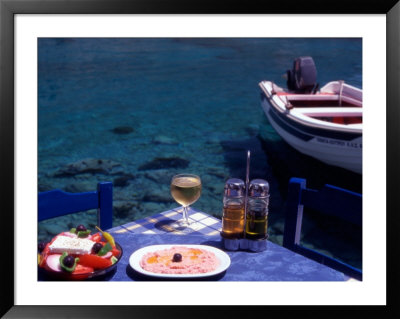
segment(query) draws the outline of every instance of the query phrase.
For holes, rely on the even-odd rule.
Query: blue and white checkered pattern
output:
[[[203,235],[218,235],[221,230],[221,220],[202,212],[196,211],[190,208],[189,217],[191,224],[185,229],[174,229],[172,226],[176,221],[182,218],[182,208],[179,208],[167,211],[148,217],[125,224],[124,225],[115,227],[108,231],[112,233],[120,233],[129,232],[145,234],[171,234],[182,235],[189,234],[194,235],[198,234]]]

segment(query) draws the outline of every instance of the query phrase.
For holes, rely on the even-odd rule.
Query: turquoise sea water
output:
[[[321,86],[330,81],[340,79],[362,89],[362,39],[313,39],[191,38],[57,39],[41,38],[38,42],[38,192],[58,188],[72,192],[95,190],[98,181],[112,181],[114,185],[114,226],[178,206],[170,196],[169,185],[172,175],[182,172],[194,173],[202,177],[203,187],[201,198],[192,207],[218,217],[221,217],[223,186],[228,177],[245,178],[246,150],[252,151],[250,178],[266,178],[271,186],[270,222],[269,231],[271,240],[280,243],[282,239],[284,206],[288,181],[291,176],[307,178],[308,184],[317,188],[327,183],[362,193],[362,176],[337,168],[322,164],[293,150],[272,129],[261,109],[258,82],[270,79],[285,88],[285,80],[282,76],[297,56],[313,56],[318,72],[318,81]],[[361,231],[342,225],[336,225],[336,221],[316,220],[311,217],[305,223],[305,244],[315,238],[332,255],[345,255],[345,259],[358,267],[361,262]],[[55,234],[82,222],[93,229],[96,222],[95,214],[90,212],[72,216],[59,218],[40,223],[38,230],[39,240],[46,240]],[[66,168],[74,162],[74,170]],[[323,231],[329,231],[327,236],[321,236]],[[351,246],[345,251],[344,244]]]

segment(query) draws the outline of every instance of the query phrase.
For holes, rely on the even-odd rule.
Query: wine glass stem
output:
[[[183,206],[183,218],[184,222],[188,225],[189,224],[188,213],[188,206]]]

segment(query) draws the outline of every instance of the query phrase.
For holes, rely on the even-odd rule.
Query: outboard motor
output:
[[[298,93],[304,93],[308,94],[316,91],[317,87],[316,81],[317,75],[316,65],[315,67],[314,61],[311,57],[305,56],[307,57],[300,57],[296,59],[293,64],[293,70],[287,70],[287,86],[289,90],[294,91]]]

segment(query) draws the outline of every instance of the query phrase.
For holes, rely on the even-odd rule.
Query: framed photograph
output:
[[[1,266],[1,315],[7,318],[40,318],[48,316],[55,318],[88,316],[102,318],[179,316],[197,313],[193,317],[213,314],[222,316],[227,307],[209,306],[243,306],[234,315],[245,312],[248,307],[257,306],[257,311],[302,316],[311,311],[326,311],[326,307],[317,307],[313,310],[307,306],[330,306],[335,313],[342,316],[358,314],[360,309],[349,310],[348,306],[361,306],[366,313],[371,305],[384,318],[400,312],[395,297],[397,264],[394,232],[399,223],[396,213],[399,209],[397,188],[399,153],[399,110],[400,4],[396,1],[305,1],[268,2],[261,4],[247,2],[228,6],[217,3],[186,1],[63,0],[41,1],[0,0],[0,138],[1,142],[0,163],[3,186],[1,194],[4,256]],[[50,92],[57,91],[59,85],[67,85],[89,114],[85,121],[97,121],[93,103],[83,89],[97,84],[97,90],[108,90],[99,82],[87,83],[89,76],[74,86],[57,80],[57,72],[46,78],[41,75],[42,69],[71,53],[65,50],[85,50],[105,39],[116,55],[124,50],[125,40],[138,39],[143,46],[136,53],[142,58],[142,64],[158,64],[145,54],[160,48],[156,41],[172,39],[179,44],[180,39],[192,39],[202,51],[200,57],[212,54],[229,70],[229,62],[236,66],[238,75],[245,77],[246,65],[241,70],[229,54],[229,50],[241,52],[243,45],[263,43],[264,39],[272,39],[276,46],[271,63],[278,63],[282,55],[290,56],[290,41],[299,47],[309,39],[319,40],[314,51],[322,56],[329,50],[337,50],[336,55],[349,54],[359,62],[355,67],[359,73],[353,80],[362,87],[365,104],[363,119],[362,173],[358,183],[363,195],[363,231],[362,246],[363,280],[359,282],[330,283],[322,282],[185,282],[41,282],[37,280],[36,254],[37,238],[37,191],[47,185],[38,185],[38,174],[45,175],[46,166],[40,167],[38,154],[60,149],[57,135],[46,140],[46,148],[37,149],[47,131],[39,132],[38,118],[43,115],[38,108],[43,86]],[[174,116],[178,117],[191,106],[188,90],[180,95],[179,89],[192,90],[196,84],[189,74],[180,73],[173,79],[175,94],[181,108]],[[135,130],[123,124],[106,128],[109,134],[122,136],[126,147],[133,148],[125,134]],[[89,68],[93,57],[76,54],[75,58],[84,58],[75,65],[64,63],[65,68]],[[347,69],[337,61],[330,60],[326,65],[333,75],[336,68]],[[157,145],[173,145],[174,141],[160,134]],[[215,52],[208,50],[215,41],[229,40]],[[131,83],[139,90],[151,86],[151,81]],[[51,102],[45,115],[50,120],[56,116]],[[210,81],[224,78],[222,67],[217,74],[210,74]],[[70,122],[83,123],[77,114],[65,119]],[[123,85],[116,76],[109,81],[114,87]],[[212,103],[221,103],[223,96],[210,92],[215,97]],[[327,38],[340,40],[340,46],[331,46]],[[246,59],[261,59],[248,49]],[[141,114],[126,114],[140,122]],[[146,104],[151,97],[143,96],[139,103]],[[57,103],[71,103],[68,99],[58,98]],[[158,75],[149,72],[148,76],[159,81]],[[59,48],[56,59],[50,51]],[[88,44],[75,47],[73,41]],[[68,141],[72,145],[80,143],[78,139]],[[254,78],[255,88],[262,79]],[[282,39],[290,39],[281,48]],[[168,98],[156,100],[168,104]],[[122,73],[115,64],[115,74]],[[355,46],[354,52],[344,49]],[[255,129],[248,124],[246,131]],[[178,65],[171,62],[171,70]],[[56,124],[48,130],[57,130]],[[118,116],[117,112],[106,117]]]

